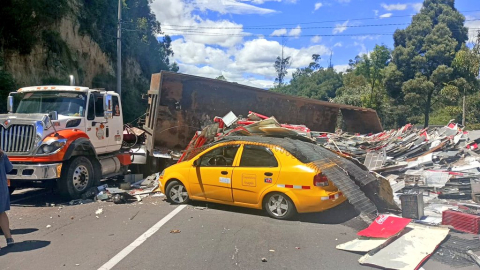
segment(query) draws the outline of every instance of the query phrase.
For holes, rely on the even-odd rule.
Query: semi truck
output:
[[[267,115],[274,115],[279,122],[304,124],[313,130],[334,132],[340,114],[346,131],[362,133],[379,132],[383,129],[374,110],[310,99],[290,96],[235,83],[189,75],[162,71],[151,76],[150,88],[147,93],[148,103],[142,128],[146,134],[145,139],[142,143],[126,148],[122,146],[125,134],[121,98],[116,92],[73,85],[73,79],[69,86],[50,85],[23,87],[9,94],[7,102],[8,114],[0,114],[0,148],[9,156],[14,168],[7,176],[12,192],[16,187],[55,186],[61,195],[70,198],[78,198],[91,187],[99,184],[102,179],[126,175],[137,170],[143,173],[160,172],[174,157],[173,152],[179,152],[185,148],[195,133],[214,121],[214,117],[225,115],[231,111],[245,113],[251,110]]]

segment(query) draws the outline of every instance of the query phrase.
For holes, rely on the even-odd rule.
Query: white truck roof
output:
[[[65,91],[82,92],[86,92],[89,90],[93,90],[102,92],[106,92],[110,94],[115,94],[115,92],[113,91],[105,91],[107,90],[101,89],[90,89],[89,87],[73,86],[52,85],[47,85],[49,86],[37,86],[23,87],[19,89],[18,88],[18,92],[23,92],[42,91],[46,91],[50,90],[55,91]]]

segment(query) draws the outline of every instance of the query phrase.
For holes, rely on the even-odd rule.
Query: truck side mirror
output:
[[[51,111],[48,115],[51,121],[55,121],[58,120],[58,112],[56,111]]]
[[[110,94],[104,94],[104,99],[103,97],[104,105],[104,112],[105,118],[112,118],[113,116],[113,112],[112,95]]]
[[[7,103],[7,108],[8,112],[13,113],[14,101],[14,97],[12,96],[8,96]]]

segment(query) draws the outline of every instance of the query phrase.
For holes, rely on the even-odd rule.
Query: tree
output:
[[[467,39],[467,30],[464,26],[465,17],[454,8],[454,0],[425,0],[422,9],[417,15],[413,16],[411,24],[404,30],[397,30],[394,35],[394,42],[395,48],[392,54],[392,63],[388,70],[385,80],[388,94],[394,98],[404,100],[406,104],[412,107],[411,113],[422,113],[424,117],[424,125],[428,127],[430,114],[434,105],[443,99],[442,95],[449,91],[447,87],[455,78],[452,66],[456,53],[460,49]]]
[[[290,57],[284,57],[284,51],[285,43],[286,42],[282,41],[282,47],[281,56],[277,57],[275,62],[274,65],[277,75],[275,79],[275,86],[280,87],[284,85],[284,79],[288,72],[287,70],[290,65]]]
[[[367,81],[370,89],[370,93],[368,101],[367,107],[373,108],[377,108],[380,106],[379,102],[381,102],[383,89],[384,69],[388,64],[390,60],[391,56],[390,51],[385,45],[376,45],[373,51],[369,55],[365,54],[358,58],[353,66],[356,75],[362,75]]]
[[[219,76],[215,78],[215,79],[223,81],[227,81],[225,77],[222,75]]]
[[[297,69],[293,74],[290,83],[282,86],[278,86],[272,89],[273,91],[286,94],[300,96],[315,99],[328,101],[335,97],[336,90],[342,86],[342,77],[341,73],[338,73],[332,68],[323,69],[319,62],[321,58],[319,54],[312,54],[312,62],[306,67]]]
[[[277,78],[275,78],[275,84],[279,87],[283,86],[284,84],[284,79],[288,72],[287,70],[290,65],[290,57],[283,58],[283,53],[281,58],[279,55],[276,60],[274,66],[277,74]]]

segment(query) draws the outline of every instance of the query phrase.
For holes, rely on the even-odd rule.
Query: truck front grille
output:
[[[12,125],[7,128],[0,126],[0,145],[1,149],[7,153],[13,153],[17,154],[22,153],[29,153],[33,147],[35,142],[35,129],[33,125]]]

